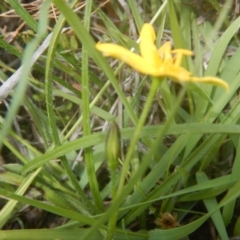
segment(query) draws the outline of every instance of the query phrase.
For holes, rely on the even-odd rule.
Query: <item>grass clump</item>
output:
[[[1,6],[3,12],[0,16],[5,21],[14,16],[21,20],[21,29],[12,23],[1,29],[0,47],[2,56],[0,74],[2,85],[0,89],[1,108],[0,128],[1,163],[0,182],[1,209],[0,214],[0,239],[46,239],[197,239],[201,236],[213,239],[228,239],[232,236],[238,236],[239,188],[240,181],[238,171],[240,162],[239,125],[240,110],[238,93],[239,87],[239,37],[237,33],[240,21],[237,15],[234,1],[200,1],[202,6],[192,1],[89,1],[84,2],[56,0],[36,1],[25,4],[10,0]],[[159,48],[169,41],[173,48],[158,55],[164,60],[171,56],[171,68],[182,51],[175,52],[171,49],[185,49],[195,54],[181,59],[181,69],[197,77],[186,83],[181,77],[173,79],[170,71],[160,78],[142,74],[113,58],[119,58],[133,67],[135,66],[121,57],[105,58],[95,47],[97,42],[114,43],[144,56],[145,61],[151,53],[142,51],[139,36],[144,23],[151,23],[156,33],[155,47]],[[222,79],[230,91],[214,85],[217,79]],[[195,80],[203,79],[207,76],[215,77],[207,84]],[[212,13],[210,18],[202,13],[202,8]]]

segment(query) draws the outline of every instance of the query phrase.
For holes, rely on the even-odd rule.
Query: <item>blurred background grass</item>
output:
[[[239,156],[240,150],[239,137],[240,129],[238,124],[240,115],[238,91],[239,87],[239,1],[194,0],[144,1],[41,1],[9,1],[0,2],[0,81],[5,83],[23,64],[23,70],[19,77],[19,82],[2,102],[0,106],[1,115],[0,120],[1,133],[0,206],[0,239],[66,239],[124,239],[227,239],[239,235]],[[161,83],[133,154],[126,178],[120,179],[125,158],[148,94],[152,78],[140,74],[113,59],[106,59],[93,47],[97,41],[114,42],[130,49],[134,47],[138,53],[137,39],[144,22],[151,22],[157,34],[157,47],[166,41],[171,41],[174,47],[192,50],[195,57],[185,59],[185,67],[197,76],[219,76],[230,84],[230,92],[226,93],[223,89],[201,84],[179,84],[166,80]],[[105,145],[112,150],[119,142],[115,140],[105,144],[109,123],[114,120],[120,129],[120,152],[114,180],[106,160]],[[31,67],[33,55],[52,32],[51,39],[46,49]],[[114,186],[125,180],[122,193],[114,197]]]

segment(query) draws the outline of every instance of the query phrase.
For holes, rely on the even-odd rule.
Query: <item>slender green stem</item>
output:
[[[110,218],[108,224],[108,229],[107,233],[106,240],[112,240],[114,238],[114,234],[117,220],[118,216],[118,211],[116,211]],[[116,186],[117,177],[116,176],[116,171],[111,171],[110,169],[111,181],[111,190],[112,200],[113,202],[117,195]]]
[[[118,160],[120,156],[121,142],[120,138],[121,139],[119,127],[114,121],[110,123],[110,124],[106,140],[105,146],[108,168],[110,175],[111,183],[110,181],[111,187],[111,191],[112,201],[113,203],[117,195],[116,187],[117,179],[117,174]],[[116,209],[116,210],[111,216],[108,223],[108,228],[106,240],[110,240],[114,239],[114,234],[117,220],[118,216],[118,209]]]
[[[127,174],[128,168],[130,164],[131,159],[138,141],[140,134],[145,122],[152,104],[154,97],[159,86],[161,81],[161,79],[157,78],[153,78],[152,81],[149,94],[148,93],[147,99],[145,103],[144,108],[141,115],[132,139],[125,159],[121,173],[117,194],[118,195],[120,194],[124,186],[125,178]]]
[[[114,212],[114,214],[112,214],[109,220],[108,228],[107,233],[106,240],[110,240],[114,239],[114,234],[117,220],[118,216],[118,211]]]

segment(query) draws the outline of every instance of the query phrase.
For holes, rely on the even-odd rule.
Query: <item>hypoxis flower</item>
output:
[[[148,24],[144,24],[141,30],[140,35],[140,55],[136,54],[121,46],[115,44],[107,43],[97,43],[96,48],[103,53],[104,57],[105,56],[116,58],[124,62],[141,73],[146,74],[157,77],[166,77],[171,79],[177,82],[199,82],[208,83],[224,87],[227,90],[229,90],[229,86],[226,82],[219,78],[215,77],[201,77],[201,78],[193,76],[192,74],[181,66],[182,60],[184,55],[187,56],[193,55],[193,52],[188,50],[183,49],[179,49],[171,50],[171,43],[167,42],[158,49],[154,43],[156,38],[156,36],[152,25]]]

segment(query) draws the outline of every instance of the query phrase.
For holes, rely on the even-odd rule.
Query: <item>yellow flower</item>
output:
[[[193,52],[188,50],[183,49],[179,49],[171,50],[171,43],[167,42],[158,49],[154,43],[156,38],[156,36],[152,25],[148,24],[144,24],[141,30],[140,35],[140,55],[136,54],[121,46],[115,44],[107,43],[100,43],[100,42],[96,44],[96,49],[102,52],[104,56],[116,58],[122,61],[141,73],[146,74],[157,77],[166,77],[171,79],[177,82],[197,82],[208,83],[219,86],[223,87],[227,90],[229,90],[229,86],[226,82],[219,78],[215,77],[201,77],[201,78],[193,76],[192,74],[181,66],[182,60],[184,55],[189,56],[193,55]]]

